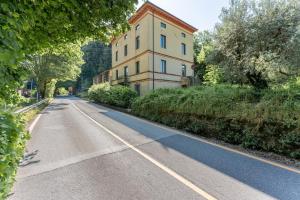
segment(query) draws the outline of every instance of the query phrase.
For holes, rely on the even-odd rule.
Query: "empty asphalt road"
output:
[[[234,152],[216,146],[183,134],[181,132],[151,123],[108,108],[96,105],[74,97],[56,98],[51,105],[46,108],[32,130],[32,137],[27,146],[28,151],[40,150],[33,160],[39,162],[19,168],[16,183],[13,190],[14,194],[8,198],[15,200],[110,200],[123,199],[130,200],[161,199],[170,200],[177,199],[181,200],[198,199],[224,199],[233,200],[286,199],[295,200],[300,199],[300,173],[296,170],[290,170]]]

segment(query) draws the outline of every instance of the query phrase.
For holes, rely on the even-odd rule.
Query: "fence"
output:
[[[39,101],[39,102],[23,108],[16,111],[15,112],[16,114],[23,113],[24,113],[36,107],[37,107],[42,104],[48,101],[48,99],[46,99]]]

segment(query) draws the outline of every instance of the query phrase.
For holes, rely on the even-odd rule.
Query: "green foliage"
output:
[[[101,39],[101,41],[108,41],[111,37],[120,33],[128,28],[127,20],[133,11],[136,0],[118,0],[114,1],[100,0],[93,1],[87,0],[59,1],[54,0],[38,1],[31,0],[22,2],[14,0],[2,0],[0,6],[1,19],[0,22],[0,70],[1,74],[0,93],[0,99],[8,100],[13,93],[5,92],[9,90],[13,91],[18,87],[18,83],[21,82],[23,66],[19,66],[19,63],[24,60],[27,55],[36,53],[45,49],[56,49],[58,45],[67,44],[84,39],[87,37]],[[5,76],[1,75],[5,72]]]
[[[100,0],[93,1],[87,0],[60,1],[54,0],[37,1],[33,0],[24,1],[10,0],[1,0],[0,7],[1,18],[0,25],[0,118],[0,199],[5,198],[12,185],[18,163],[22,156],[26,135],[23,124],[20,119],[7,112],[3,112],[4,105],[17,103],[19,97],[16,91],[20,87],[25,76],[28,75],[28,71],[32,72],[37,79],[39,90],[43,92],[43,96],[52,96],[55,86],[55,80],[62,80],[75,79],[80,71],[78,67],[78,54],[74,54],[74,43],[85,40],[87,37],[101,39],[101,41],[107,41],[114,36],[122,32],[128,28],[127,19],[134,10],[134,5],[138,2],[135,0],[118,0],[114,1]]]
[[[130,107],[133,100],[137,97],[137,93],[135,91],[128,87],[119,85],[117,86],[110,86],[109,83],[101,83],[103,84],[92,85],[90,89],[88,91],[88,98],[96,102],[117,106],[125,108],[129,108]]]
[[[196,63],[200,61],[197,58],[201,51],[202,50],[207,50],[207,47],[211,46],[211,45],[213,41],[213,36],[211,32],[207,31],[201,31],[203,32],[198,32],[195,34],[194,35],[193,40],[194,58],[194,62]]]
[[[83,58],[85,62],[81,67],[80,81],[80,85],[82,90],[88,89],[92,84],[92,78],[99,73],[104,71],[110,68],[111,66],[111,46],[106,45],[99,41],[92,41],[85,45],[81,48],[84,54],[83,53]]]
[[[206,72],[206,68],[209,63],[210,65],[210,60],[211,54],[213,51],[213,36],[210,32],[206,31],[202,31],[204,32],[198,32],[198,33],[194,35],[194,61],[196,65],[195,69],[195,73],[196,75],[200,80],[202,83],[204,80],[204,76]]]
[[[9,192],[14,182],[14,179],[16,175],[16,171],[19,163],[23,155],[25,146],[25,141],[29,138],[29,134],[24,130],[24,126],[20,116],[16,116],[10,113],[6,112],[0,111],[0,199],[5,199]]]
[[[46,51],[42,53],[44,54],[33,55],[28,58],[24,64],[31,71],[32,75],[37,82],[38,90],[42,95],[42,97],[46,97],[53,96],[54,88],[52,82],[55,80],[61,81],[74,80],[79,76],[80,70],[80,66],[83,62],[82,58],[82,54],[80,50],[80,46],[77,44],[69,44],[67,45],[61,46],[55,51]],[[46,93],[47,91],[51,91],[51,93]],[[46,88],[51,87],[52,88]]]
[[[68,90],[67,90],[63,87],[59,87],[61,88],[57,88],[57,94],[63,96],[67,96],[69,94]]]
[[[224,67],[226,78],[230,83],[250,84],[257,88],[267,88],[270,82],[281,82],[299,73],[300,43],[300,34],[299,30],[300,22],[300,2],[297,0],[274,0],[266,1],[262,0],[258,1],[250,0],[236,0],[231,2],[230,7],[222,10],[221,17],[221,23],[216,26],[215,43],[215,47],[222,59],[216,58],[217,62],[220,66]]]
[[[47,98],[53,98],[53,96],[55,91],[55,87],[57,80],[55,79],[53,79],[48,82],[46,84],[44,97]]]
[[[142,97],[137,98],[132,105],[132,109],[133,113],[146,118],[166,124],[170,126],[186,130],[203,136],[212,137],[231,143],[241,145],[248,148],[271,151],[289,156],[295,158],[299,158],[299,147],[300,147],[298,134],[300,125],[300,100],[298,90],[292,89],[285,86],[264,90],[259,92],[250,87],[245,87],[233,85],[216,85],[212,86],[206,86],[194,87],[186,89],[160,89]]]
[[[221,75],[222,77],[219,67],[216,65],[207,65],[206,67],[206,71],[204,77],[204,83],[207,84],[216,84],[221,82]]]

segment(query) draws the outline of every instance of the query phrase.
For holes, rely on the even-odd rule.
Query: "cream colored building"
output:
[[[131,28],[128,32],[117,38],[112,41],[112,65],[110,81],[112,85],[123,84],[127,84],[142,95],[154,89],[161,88],[165,88],[182,87],[188,84],[188,77],[194,76],[192,68],[193,62],[193,34],[197,29],[186,23],[150,2],[145,2],[129,20]]]

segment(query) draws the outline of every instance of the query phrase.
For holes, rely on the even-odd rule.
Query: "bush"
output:
[[[259,91],[255,90],[250,87],[245,87],[233,85],[216,85],[212,86],[207,86],[193,87],[186,89],[159,89],[147,95],[138,98],[133,102],[132,107],[133,113],[139,116],[171,126],[189,131],[204,136],[216,138],[234,144],[242,145],[247,148],[271,151],[289,156],[295,158],[300,158],[299,128],[300,126],[300,100],[298,96],[297,90],[286,86],[282,87],[277,86],[267,90]]]
[[[217,84],[221,82],[221,73],[219,67],[216,65],[207,65],[206,67],[205,74],[203,78],[204,78],[204,83],[207,84]]]
[[[99,103],[102,103],[121,107],[125,108],[129,108],[130,107],[133,100],[137,97],[137,93],[130,88],[125,86],[117,85],[119,86],[110,86],[109,83],[101,83],[103,84],[98,84],[91,86],[91,87],[88,91],[88,95],[89,99]]]
[[[55,84],[56,86],[57,81],[56,79],[52,79],[49,83],[46,84],[45,97],[46,98],[53,98],[54,93],[55,89]]]
[[[14,180],[19,162],[22,158],[24,152],[26,140],[29,138],[29,134],[25,131],[23,122],[20,117],[7,112],[0,111],[0,199],[5,199],[14,183]]]
[[[57,94],[63,96],[65,96],[69,95],[68,89],[67,91],[64,87],[59,87],[61,88],[57,88]]]

